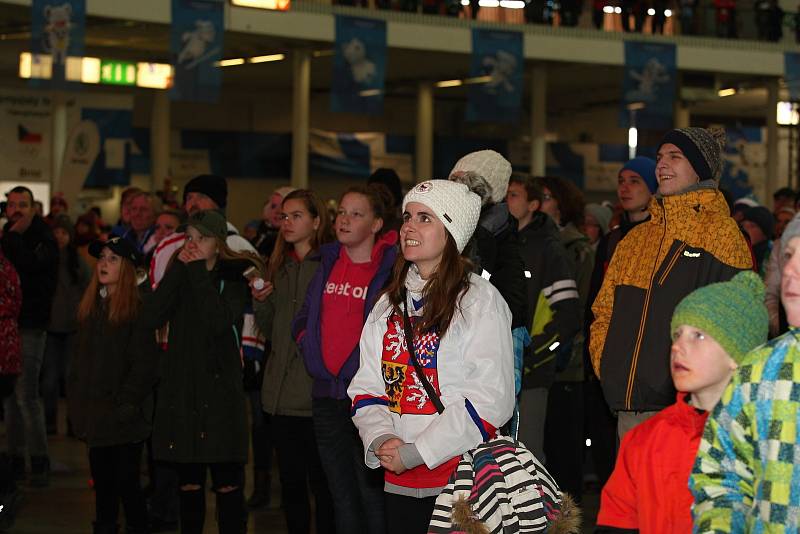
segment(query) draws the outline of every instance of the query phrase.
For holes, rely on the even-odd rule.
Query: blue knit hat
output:
[[[629,170],[639,175],[645,182],[651,194],[655,194],[658,188],[658,183],[655,175],[656,163],[653,159],[643,156],[637,156],[626,163],[622,168],[620,172],[624,170]]]

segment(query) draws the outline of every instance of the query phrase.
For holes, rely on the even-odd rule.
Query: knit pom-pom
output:
[[[713,127],[708,129],[709,133],[714,140],[719,146],[721,151],[724,152],[726,148],[727,142],[727,136],[724,128],[718,127]]]
[[[731,282],[735,282],[742,285],[745,288],[753,295],[753,302],[759,302],[763,301],[765,293],[765,286],[760,276],[758,276],[755,272],[747,270],[736,274],[731,280]]]
[[[474,515],[470,504],[466,498],[462,496],[453,504],[452,516],[453,526],[460,528],[464,532],[468,534],[490,534],[485,525]]]

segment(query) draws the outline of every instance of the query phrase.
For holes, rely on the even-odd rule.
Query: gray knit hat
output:
[[[665,144],[673,144],[679,148],[687,158],[701,181],[710,179],[719,180],[722,172],[722,151],[726,143],[726,138],[724,130],[718,129],[708,129],[692,127],[675,129],[667,133],[662,139],[658,149]]]
[[[781,254],[783,254],[788,243],[792,238],[800,236],[800,214],[798,214],[789,222],[780,238],[781,250]]]

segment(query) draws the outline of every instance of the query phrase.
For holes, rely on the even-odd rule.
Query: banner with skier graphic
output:
[[[171,55],[171,62],[174,68],[174,82],[170,92],[170,98],[174,100],[184,100],[204,102],[214,102],[218,100],[222,74],[219,65],[223,49],[224,21],[224,5],[222,0],[172,0]]]
[[[335,45],[334,68],[331,93],[331,111],[377,115],[382,115],[385,84],[387,39],[386,34],[386,22],[382,20],[343,16],[337,15],[335,21]]]
[[[668,129],[673,127],[673,108],[676,90],[676,48],[674,44],[668,44],[625,41],[625,69],[619,121],[621,127],[627,128],[632,127],[648,129]]]
[[[64,88],[68,86],[65,75],[68,57],[83,57],[85,45],[85,21],[86,11],[85,0],[33,0],[31,7],[31,49],[33,62],[51,62],[52,74],[49,83],[55,88]],[[42,80],[32,80],[31,84],[39,86],[45,85],[49,82]]]
[[[469,85],[466,117],[468,121],[515,122],[519,120],[523,87],[523,39],[521,33],[480,29],[472,29],[472,40],[471,78],[467,81]]]

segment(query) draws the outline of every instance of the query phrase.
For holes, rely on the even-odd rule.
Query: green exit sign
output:
[[[107,60],[102,60],[101,63],[100,83],[105,84],[132,86],[136,85],[136,64],[131,62]]]

